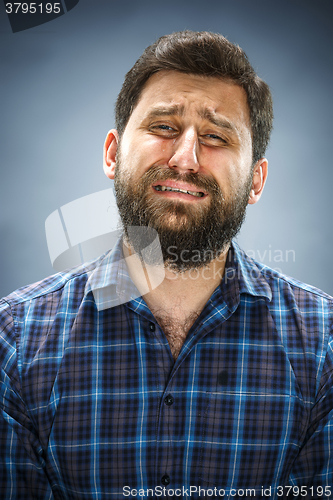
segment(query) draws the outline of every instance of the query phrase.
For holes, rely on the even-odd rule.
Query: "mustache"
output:
[[[153,182],[160,181],[170,180],[184,182],[190,184],[207,192],[213,195],[221,197],[224,199],[223,193],[214,178],[200,174],[196,173],[184,173],[180,174],[175,170],[159,166],[153,166],[142,176],[141,180],[142,184],[145,188],[150,186]]]

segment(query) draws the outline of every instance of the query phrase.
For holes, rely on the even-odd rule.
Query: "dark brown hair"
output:
[[[127,74],[116,102],[115,111],[116,128],[121,136],[126,126],[131,114],[139,99],[147,80],[155,73],[162,70],[173,70],[190,74],[223,78],[232,80],[244,89],[247,95],[253,138],[253,164],[264,156],[271,132],[273,118],[272,99],[269,87],[255,72],[243,50],[219,34],[210,32],[195,32],[186,30],[163,36],[147,48]]]

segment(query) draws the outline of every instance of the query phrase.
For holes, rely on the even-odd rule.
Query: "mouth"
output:
[[[188,188],[187,186],[177,186],[176,183],[170,182],[166,184],[156,184],[152,186],[155,191],[160,192],[166,194],[172,193],[182,197],[190,198],[192,197],[199,198],[203,198],[207,196],[207,193],[198,189],[193,189],[193,187]]]

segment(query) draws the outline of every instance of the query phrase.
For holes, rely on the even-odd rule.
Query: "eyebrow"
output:
[[[225,118],[220,117],[210,110],[206,108],[203,108],[198,111],[199,116],[204,119],[221,129],[226,129],[237,134],[239,134],[237,127],[231,122]],[[162,116],[184,116],[185,107],[181,105],[175,104],[176,105],[159,106],[154,108],[148,113],[147,118],[152,118]]]
[[[238,134],[239,133],[237,127],[231,122],[225,118],[223,118],[214,113],[210,110],[206,108],[202,108],[204,109],[199,110],[199,116],[204,119],[205,119],[214,125],[222,129],[226,129]]]

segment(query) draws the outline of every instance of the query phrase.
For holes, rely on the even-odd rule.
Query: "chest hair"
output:
[[[171,352],[174,360],[176,360],[183,344],[191,327],[200,314],[194,312],[189,315],[185,320],[172,317],[172,313],[168,314],[161,311],[157,311],[154,315],[161,328],[165,334],[170,346]]]

